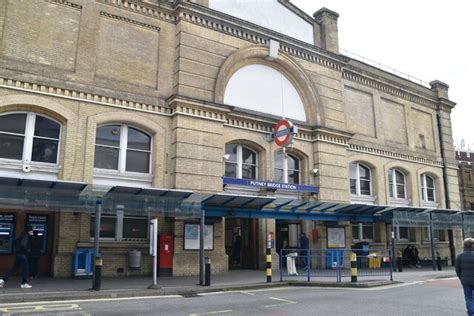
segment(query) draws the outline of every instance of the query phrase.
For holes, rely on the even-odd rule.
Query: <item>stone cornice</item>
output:
[[[116,20],[134,25],[148,29],[158,32],[160,31],[160,28],[156,26],[144,23],[134,20],[119,16],[115,15],[102,11],[101,10],[100,15],[101,16],[114,20]]]
[[[171,110],[167,107],[139,102],[132,101],[120,98],[110,97],[93,93],[89,93],[83,92],[77,89],[69,89],[61,88],[49,85],[40,84],[0,77],[0,87],[14,90],[27,92],[44,95],[66,99],[115,107],[151,113],[168,116],[171,115]]]
[[[365,74],[358,73],[352,70],[344,69],[343,72],[343,78],[375,89],[418,104],[426,106],[436,110],[437,104],[436,99],[431,96],[425,95],[421,93],[415,93],[408,90],[410,88],[406,87],[401,88],[401,85],[397,84],[393,84],[385,81],[378,80]]]
[[[160,4],[159,6],[145,3],[141,1],[133,0],[95,0],[98,2],[112,6],[143,15],[150,17],[155,18],[172,23],[176,22],[176,18],[173,12],[171,7]]]
[[[349,151],[359,152],[378,156],[390,158],[394,158],[400,160],[418,163],[424,164],[437,167],[443,167],[443,162],[441,161],[432,160],[408,154],[404,154],[387,150],[383,150],[371,147],[368,147],[354,144],[350,144],[348,148]]]
[[[452,109],[455,107],[456,103],[447,99],[443,98],[439,98],[438,109],[446,112],[451,113]]]
[[[65,0],[49,0],[49,2],[61,5],[68,7],[72,9],[78,10],[82,10],[82,6],[72,2]]]

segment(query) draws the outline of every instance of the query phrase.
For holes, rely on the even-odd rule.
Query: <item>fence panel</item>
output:
[[[381,277],[389,277],[392,281],[392,273],[391,254],[390,250],[368,250],[364,252],[341,249],[320,249],[316,250],[308,249],[282,249],[280,252],[280,280],[298,280],[305,279],[308,281],[330,281],[341,282],[347,277],[350,282],[351,274],[351,253],[356,252],[357,256],[356,263],[358,274],[358,279],[363,278],[364,280],[377,279]]]

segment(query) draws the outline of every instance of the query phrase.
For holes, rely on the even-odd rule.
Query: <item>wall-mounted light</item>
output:
[[[311,172],[314,176],[318,174],[319,173],[319,169],[317,168],[315,168],[311,170]]]

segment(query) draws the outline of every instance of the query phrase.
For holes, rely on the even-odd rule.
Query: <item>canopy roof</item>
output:
[[[115,213],[120,210],[127,214],[146,216],[154,215],[188,217],[199,217],[201,208],[205,210],[206,216],[248,218],[301,219],[306,220],[341,221],[390,222],[400,226],[426,226],[431,222],[438,228],[456,227],[466,225],[474,225],[474,212],[439,208],[430,208],[407,206],[394,206],[342,203],[297,199],[222,193],[212,194],[201,194],[186,190],[155,188],[142,188],[122,186],[101,186],[72,181],[49,181],[0,177],[0,207],[5,208],[83,212],[90,213],[94,212],[96,203],[100,202],[104,213]]]

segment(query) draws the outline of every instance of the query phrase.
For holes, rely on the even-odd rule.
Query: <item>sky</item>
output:
[[[474,95],[472,91],[474,80],[468,75],[474,75],[474,20],[472,16],[474,10],[474,2],[469,0],[454,0],[450,1],[438,0],[404,0],[392,1],[370,0],[291,0],[292,3],[310,15],[323,7],[339,13],[338,24],[340,53],[346,54],[345,50],[370,60],[381,64],[385,68],[391,68],[426,82],[425,85],[434,80],[439,80],[449,85],[449,99],[457,104],[451,114],[454,144],[459,146],[463,138],[466,150],[468,145],[474,151]]]

